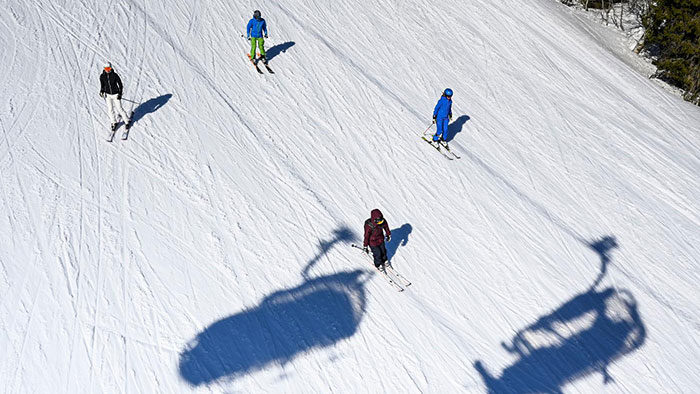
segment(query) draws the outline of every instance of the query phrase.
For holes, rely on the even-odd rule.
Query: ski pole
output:
[[[130,100],[131,99],[122,98],[122,100],[135,104],[140,104],[140,103]]]
[[[428,130],[432,127],[433,123],[431,123],[426,129],[423,133],[422,135],[425,136]]]
[[[351,244],[351,247],[359,249],[363,251],[364,253],[364,248],[359,246],[355,244]]]

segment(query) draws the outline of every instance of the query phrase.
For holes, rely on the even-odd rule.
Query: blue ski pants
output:
[[[446,140],[448,135],[448,132],[449,118],[441,118],[436,120],[437,129],[436,133],[433,137],[433,141],[437,141],[441,139]]]

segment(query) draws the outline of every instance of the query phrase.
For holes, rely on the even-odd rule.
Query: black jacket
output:
[[[103,71],[100,76],[101,88],[101,93],[112,94],[122,94],[123,85],[119,76],[114,71],[107,73]]]

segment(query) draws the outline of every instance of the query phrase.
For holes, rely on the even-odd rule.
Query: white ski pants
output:
[[[118,95],[116,94],[106,94],[105,97],[106,100],[108,113],[112,124],[118,123],[117,122],[115,114],[115,110],[121,117],[123,122],[128,122],[129,118],[128,114],[126,112],[123,108],[120,100],[117,99]]]

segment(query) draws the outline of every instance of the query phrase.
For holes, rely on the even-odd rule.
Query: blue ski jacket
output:
[[[437,103],[434,110],[433,117],[439,119],[443,119],[451,117],[452,113],[451,111],[452,101],[446,97],[442,96]]]
[[[248,22],[246,30],[247,38],[253,37],[254,38],[259,38],[263,37],[263,33],[267,36],[267,28],[264,18],[257,19],[253,18]]]

